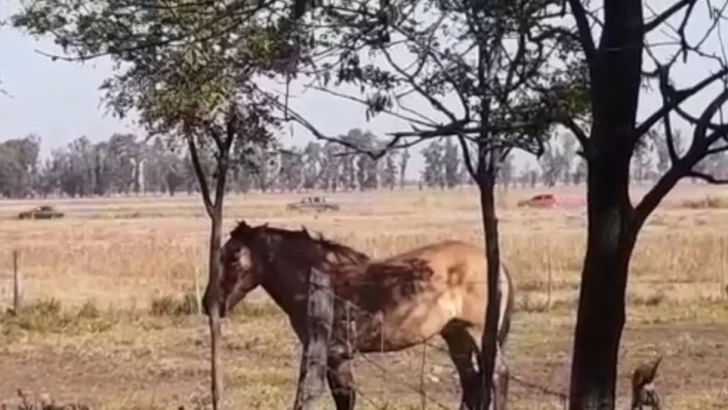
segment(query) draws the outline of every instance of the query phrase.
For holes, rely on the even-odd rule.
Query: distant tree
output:
[[[396,156],[394,151],[388,151],[384,157],[384,165],[381,170],[380,178],[379,178],[383,186],[391,190],[395,188],[397,180],[397,173]]]
[[[401,150],[399,166],[399,177],[400,189],[404,188],[406,181],[406,171],[408,163],[410,156],[409,150],[405,148],[405,149]]]
[[[4,196],[16,198],[27,197],[31,195],[34,187],[38,185],[39,173],[38,164],[41,138],[36,135],[32,134],[22,139],[10,139],[0,144],[0,191]]]
[[[513,156],[511,152],[503,158],[503,162],[498,174],[498,179],[502,184],[503,188],[507,191],[512,184],[514,179],[515,171],[515,167],[513,163]]]
[[[443,162],[444,168],[443,170],[444,174],[442,178],[448,188],[453,188],[460,184],[460,168],[462,164],[458,152],[459,151],[458,147],[450,137],[445,142],[443,149]]]
[[[559,182],[569,183],[574,154],[574,146],[575,140],[570,136],[563,136],[558,134],[547,143],[543,155],[538,159],[542,169],[542,174],[543,182],[546,186],[553,187]]]
[[[421,177],[424,184],[429,187],[435,187],[444,188],[445,184],[445,171],[444,148],[440,141],[432,141],[421,150],[421,153],[424,159],[425,165],[422,171],[422,175]]]

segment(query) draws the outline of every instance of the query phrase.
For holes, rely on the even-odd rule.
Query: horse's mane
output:
[[[371,260],[368,255],[342,243],[326,237],[320,232],[317,233],[316,237],[312,236],[303,224],[301,230],[294,230],[277,227],[270,227],[266,224],[252,227],[244,221],[240,221],[236,227],[231,231],[230,235],[244,240],[247,236],[253,234],[276,235],[286,240],[290,240],[294,239],[299,240],[309,241],[320,246],[325,250],[358,262],[365,262]]]

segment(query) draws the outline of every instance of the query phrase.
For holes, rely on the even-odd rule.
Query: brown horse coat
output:
[[[330,371],[328,379],[338,410],[353,409],[355,394],[349,363],[357,353],[396,351],[423,343],[439,333],[447,344],[450,355],[458,371],[463,389],[463,403],[470,407],[470,398],[477,384],[473,360],[479,352],[487,299],[486,265],[482,248],[465,242],[450,240],[427,245],[380,260],[372,260],[364,254],[344,245],[322,238],[312,238],[306,230],[295,231],[263,226],[251,227],[242,221],[232,232],[222,251],[222,273],[220,279],[221,317],[260,284],[289,317],[292,327],[302,342],[305,335],[306,319],[307,278],[310,269],[316,268],[330,275],[334,290],[337,316],[334,325],[328,364]],[[504,345],[509,330],[514,298],[510,276],[501,265],[499,288],[500,293],[499,348]],[[208,282],[204,305],[207,313],[210,286]]]

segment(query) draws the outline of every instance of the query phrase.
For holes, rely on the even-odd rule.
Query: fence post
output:
[[[508,393],[510,374],[510,372],[504,356],[500,346],[497,346],[496,354],[495,358],[496,362],[494,370],[494,375],[493,388],[494,394],[492,395],[493,407],[494,410],[507,410]]]
[[[300,367],[298,387],[293,410],[315,410],[315,402],[322,395],[326,388],[326,379],[328,348],[332,330],[334,315],[334,296],[330,276],[318,269],[311,268],[309,276],[308,298],[306,316],[307,329]]]
[[[195,292],[195,296],[197,315],[202,315],[201,296],[199,278],[199,270],[196,266],[193,270],[193,276]]]
[[[720,239],[719,258],[719,275],[720,291],[720,295],[724,298],[728,298],[728,286],[726,283],[724,266],[725,260],[725,238],[721,235]]]
[[[17,249],[12,251],[13,263],[13,310],[15,314],[18,314],[22,308],[22,300],[23,296],[22,287],[22,282],[21,275],[19,267],[19,252]]]

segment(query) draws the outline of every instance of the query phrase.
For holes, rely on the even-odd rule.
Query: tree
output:
[[[110,55],[116,64],[115,74],[102,85],[113,112],[122,117],[137,110],[143,125],[151,136],[163,139],[173,149],[186,149],[199,184],[204,207],[211,221],[209,260],[209,285],[203,300],[210,319],[212,343],[212,377],[213,408],[217,408],[220,385],[217,373],[219,321],[219,302],[218,279],[223,203],[229,171],[238,166],[251,166],[249,158],[254,152],[267,149],[273,142],[274,131],[279,125],[268,104],[256,96],[257,89],[252,82],[257,75],[288,71],[302,49],[300,41],[294,48],[285,40],[277,19],[256,17],[263,8],[274,9],[277,3],[261,5],[245,2],[174,4],[162,7],[144,2],[100,1],[93,8],[68,7],[64,0],[35,0],[11,19],[14,25],[36,35],[52,34],[70,60],[85,60],[102,55]],[[136,166],[132,153],[128,159],[129,166]]]
[[[639,233],[647,218],[679,180],[687,176],[718,182],[714,177],[694,170],[695,165],[706,156],[726,150],[726,124],[714,123],[713,118],[728,98],[728,90],[718,90],[717,95],[698,116],[691,114],[682,106],[688,99],[711,85],[727,78],[728,72],[725,60],[711,57],[702,39],[695,43],[687,39],[685,33],[698,30],[692,26],[696,0],[679,0],[668,5],[650,18],[651,9],[640,0],[603,0],[603,20],[596,25],[600,32],[599,44],[595,43],[590,21],[599,17],[577,0],[568,0],[578,30],[580,44],[588,66],[592,123],[589,132],[573,127],[587,165],[587,247],[583,268],[573,352],[569,409],[614,409],[617,356],[625,317],[625,295],[629,263]],[[630,161],[640,141],[660,122],[664,131],[664,141],[671,162],[644,197],[634,206],[629,197]],[[715,65],[713,73],[707,74],[687,88],[677,89],[670,74],[680,56],[686,61],[688,57]],[[663,104],[637,123],[637,109],[642,87],[646,81],[657,84]],[[668,20],[677,20],[676,41],[668,52],[662,46],[659,58],[649,44],[647,35],[672,26]],[[675,114],[694,127],[690,144],[684,153],[677,153],[672,122]],[[708,3],[710,24],[701,23],[708,38],[722,22],[721,8]],[[644,57],[653,64],[645,68]]]
[[[473,380],[463,372],[466,402],[469,408],[477,408],[490,402],[490,382],[495,364],[497,310],[499,259],[498,235],[494,193],[495,180],[504,159],[515,148],[538,154],[542,151],[542,143],[554,122],[573,122],[572,114],[588,107],[585,102],[585,69],[581,60],[574,56],[576,48],[573,36],[557,27],[561,6],[559,2],[526,0],[483,4],[475,1],[390,1],[377,4],[354,0],[348,0],[334,7],[313,10],[304,20],[312,25],[321,23],[333,29],[318,29],[320,46],[341,50],[337,60],[327,64],[316,89],[364,104],[367,117],[377,114],[388,114],[410,123],[415,131],[393,133],[393,138],[379,149],[367,151],[373,158],[381,157],[387,150],[407,148],[423,141],[441,137],[457,138],[469,174],[479,186],[485,234],[488,283],[487,328],[482,341],[482,353],[479,358],[481,380]],[[425,183],[444,185],[441,148],[436,142],[424,148],[428,165],[424,175]],[[347,139],[324,135],[293,110],[289,109],[290,117],[304,126],[319,139],[338,142],[348,150],[362,150]],[[357,86],[361,97],[343,93],[333,88],[349,84]],[[433,112],[416,111],[414,99],[421,99]],[[553,65],[550,55],[558,55],[562,63]]]
[[[39,177],[38,166],[38,158],[40,150],[40,137],[36,135],[30,135],[21,139],[10,139],[0,144],[0,192],[4,195],[10,197],[26,197],[30,195],[33,187],[37,185]]]
[[[444,176],[445,170],[443,146],[439,141],[431,141],[421,152],[425,162],[425,166],[422,172],[422,180],[425,185],[429,187],[435,187],[444,188],[445,182]]]

